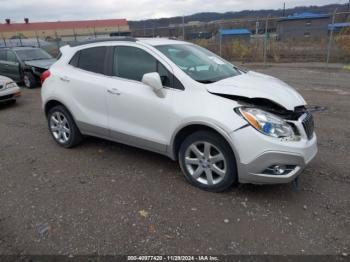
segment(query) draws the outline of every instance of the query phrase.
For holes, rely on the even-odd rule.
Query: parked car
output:
[[[0,76],[0,102],[4,102],[11,101],[15,102],[18,97],[21,96],[21,92],[19,87],[17,85],[13,80],[9,78],[4,76]]]
[[[317,147],[312,114],[307,110],[305,100],[292,88],[285,83],[273,77],[251,71],[243,71],[211,52],[194,44],[168,39],[140,39],[127,38],[110,41],[103,40],[74,44],[60,48],[62,56],[49,70],[43,73],[42,103],[48,122],[49,129],[55,141],[63,147],[70,148],[80,143],[84,135],[96,136],[153,151],[179,161],[181,169],[190,183],[203,189],[218,192],[227,189],[235,182],[264,184],[269,183],[287,183],[293,181],[316,155]]]
[[[9,47],[5,48],[0,48],[0,74],[11,78],[18,83],[22,83],[28,88],[32,88],[40,85],[40,75],[52,65],[56,61],[53,57],[43,50],[39,48],[33,47]]]

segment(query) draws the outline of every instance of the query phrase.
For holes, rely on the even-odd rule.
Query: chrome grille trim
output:
[[[302,121],[302,124],[303,126],[308,139],[312,139],[314,131],[314,120],[312,114],[310,112],[306,112],[306,115]]]

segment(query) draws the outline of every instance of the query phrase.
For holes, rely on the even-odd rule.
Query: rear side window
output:
[[[100,73],[103,74],[104,72],[105,61],[107,49],[106,47],[96,47],[92,48],[88,48],[80,51],[76,54],[73,57],[70,62],[71,65],[82,69],[88,71],[96,73]]]

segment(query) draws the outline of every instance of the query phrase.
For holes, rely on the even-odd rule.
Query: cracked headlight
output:
[[[253,127],[260,132],[264,134],[269,136],[278,138],[289,137],[294,137],[294,133],[292,127],[285,121],[281,118],[271,113],[255,108],[250,108],[242,107],[238,109],[242,117]]]

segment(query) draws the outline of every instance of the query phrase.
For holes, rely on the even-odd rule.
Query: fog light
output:
[[[284,174],[285,170],[286,172],[286,168],[285,166],[275,165],[274,167],[273,165],[272,171],[273,169],[273,174],[276,175],[280,175]]]
[[[293,171],[298,167],[294,165],[273,165],[271,166],[270,166],[262,172],[263,174],[272,175],[286,175]]]

